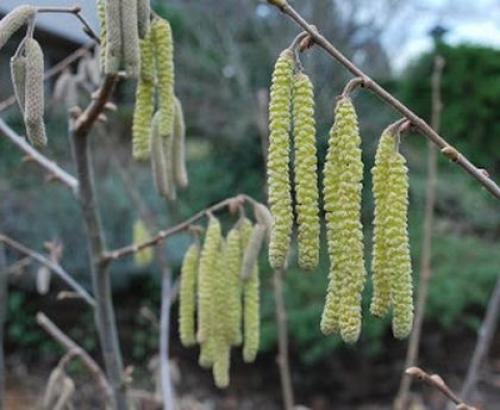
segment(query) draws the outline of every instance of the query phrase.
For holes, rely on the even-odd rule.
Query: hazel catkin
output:
[[[104,2],[106,19],[105,28],[106,39],[105,44],[105,74],[116,74],[119,72],[122,61],[122,43],[121,12],[121,0],[108,0]]]
[[[363,234],[360,220],[363,168],[360,145],[361,143],[355,110],[350,98],[341,98],[337,103],[334,124],[330,133],[329,146],[324,171],[324,206],[326,215],[328,246],[330,261],[329,283],[325,305],[321,321],[321,330],[325,335],[339,330],[344,342],[353,343],[358,340],[361,329],[361,293],[364,287],[365,277]]]
[[[34,145],[43,146],[47,144],[47,139],[45,130],[45,126],[43,118],[44,114],[44,59],[43,52],[39,44],[36,40],[30,38],[25,41],[26,70],[25,79],[25,105],[24,116],[26,131],[28,138]]]
[[[155,18],[151,25],[152,38],[156,60],[158,96],[160,118],[159,128],[162,136],[169,136],[173,135],[175,111],[174,100],[174,81],[173,42],[172,31],[169,22],[160,18]]]
[[[151,36],[148,34],[145,38],[140,41],[141,53],[141,69],[136,91],[136,99],[133,120],[132,130],[133,138],[132,142],[133,148],[133,157],[138,160],[143,160],[149,158],[151,149],[151,134],[152,120],[154,109],[154,62]]]
[[[312,270],[317,266],[319,258],[319,239],[320,229],[319,220],[317,176],[316,133],[314,114],[314,95],[313,86],[308,76],[302,73],[294,75],[293,92],[293,128],[295,155],[295,171],[296,211],[298,227],[298,237],[299,263],[300,267],[306,270]]]
[[[225,268],[227,271],[228,286],[227,284],[228,294],[227,298],[228,304],[229,320],[227,324],[227,333],[229,341],[234,345],[239,345],[242,341],[241,323],[242,317],[242,305],[241,301],[242,289],[240,274],[242,255],[240,228],[232,228],[227,236],[225,255]]]
[[[261,224],[255,224],[253,228],[249,239],[244,251],[241,269],[241,279],[245,281],[249,279],[253,273],[254,269],[257,264],[260,251],[265,237],[266,231],[266,226]]]
[[[269,108],[269,127],[270,131],[267,167],[268,187],[268,193],[270,208],[274,219],[269,248],[269,257],[270,265],[275,269],[282,268],[285,264],[289,246],[293,222],[291,193],[289,173],[289,136],[291,116],[290,112],[292,79],[293,73],[293,54],[291,50],[287,49],[280,54],[275,66],[272,81]]]
[[[36,15],[36,7],[29,5],[23,5],[18,7],[17,7],[10,12],[3,18],[0,21],[0,51],[14,33],[18,30],[32,18]]]
[[[150,0],[137,0],[137,9],[138,33],[140,39],[144,39],[149,32],[151,11],[150,4]]]
[[[188,174],[186,164],[186,130],[183,109],[180,100],[176,97],[174,97],[175,111],[174,125],[173,144],[174,177],[177,185],[182,188],[186,188],[189,183]]]
[[[123,65],[128,77],[137,78],[140,70],[140,52],[138,26],[138,15],[137,0],[120,0],[121,12],[121,23],[122,51]]]
[[[97,0],[97,14],[99,22],[100,30],[99,37],[100,41],[99,48],[99,66],[102,73],[106,72],[106,64],[107,42],[107,38],[106,15],[106,4],[105,0]]]
[[[254,362],[259,349],[260,337],[260,294],[259,296],[260,286],[259,269],[258,265],[255,265],[254,270],[250,278],[244,283],[243,290],[243,316],[244,330],[243,353],[243,358],[246,363]]]
[[[196,294],[196,277],[198,272],[199,250],[198,244],[192,244],[187,251],[184,257],[181,270],[179,298],[179,330],[181,343],[187,347],[196,344],[195,329]]]
[[[215,348],[213,334],[215,325],[214,320],[214,295],[215,277],[222,238],[221,233],[221,227],[219,221],[214,217],[210,217],[200,258],[198,278],[198,321],[197,340],[201,345],[200,361],[205,368],[213,362]]]
[[[150,233],[146,225],[143,220],[139,218],[135,222],[133,226],[133,243],[137,245],[141,244],[151,239]],[[143,267],[151,263],[153,259],[153,250],[149,247],[148,247],[134,253],[134,261],[136,266]]]
[[[373,171],[373,188],[375,199],[375,212],[374,261],[373,265],[374,275],[374,294],[371,307],[372,313],[377,314],[380,307],[387,308],[387,294],[389,290],[393,309],[392,329],[395,337],[401,339],[407,337],[411,331],[413,320],[413,298],[411,261],[407,223],[408,203],[408,171],[405,158],[398,151],[398,136],[393,129],[388,129],[382,135],[377,152],[376,162]]]
[[[26,58],[21,52],[17,55],[12,57],[10,62],[11,74],[11,78],[17,102],[20,109],[24,115],[25,97],[25,92],[26,70]]]

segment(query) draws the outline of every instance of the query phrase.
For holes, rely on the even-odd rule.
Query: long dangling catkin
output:
[[[151,37],[149,34],[141,41],[141,69],[136,91],[136,100],[133,118],[132,132],[133,136],[133,157],[138,160],[144,160],[149,158],[151,149],[151,127],[154,108],[154,61]]]
[[[11,70],[11,77],[15,95],[19,108],[24,115],[25,98],[26,64],[26,57],[21,53],[11,58],[10,66]]]
[[[188,186],[189,182],[186,164],[186,132],[184,116],[182,105],[179,99],[176,97],[174,98],[175,106],[174,133],[173,149],[174,171],[175,181],[178,187],[184,188]]]
[[[199,254],[200,252],[198,244],[192,244],[185,254],[181,270],[179,298],[179,330],[181,342],[185,347],[193,346],[196,342],[195,331],[196,291],[196,278],[198,271]]]
[[[241,295],[242,285],[240,277],[241,261],[242,252],[241,247],[241,238],[240,229],[236,227],[229,231],[226,242],[225,269],[227,272],[227,283],[228,294],[227,298],[229,317],[226,331],[228,339],[232,345],[236,346],[242,343],[241,328]]]
[[[106,0],[105,5],[106,20],[105,27],[106,40],[105,43],[106,48],[105,57],[105,68],[104,72],[107,74],[117,74],[120,69],[122,58],[122,44],[121,21],[121,0]]]
[[[35,16],[36,12],[36,7],[29,5],[24,5],[15,8],[2,19],[0,21],[0,51],[13,34],[23,26],[27,21]]]
[[[106,5],[105,0],[97,0],[97,11],[99,22],[100,30],[99,39],[100,37],[99,52],[99,66],[102,73],[106,72],[106,64],[107,42],[107,38],[106,15]]]
[[[47,140],[43,118],[44,114],[44,59],[43,52],[39,44],[35,39],[28,38],[25,43],[26,68],[25,93],[25,106],[24,117],[27,135],[29,140],[35,145],[40,146],[46,145]]]
[[[387,313],[391,305],[391,274],[387,252],[387,236],[385,231],[388,209],[392,205],[388,203],[388,194],[391,189],[389,182],[389,176],[391,164],[391,160],[394,156],[395,149],[395,141],[394,134],[391,126],[382,133],[375,157],[375,164],[372,169],[373,191],[375,205],[374,218],[373,248],[372,255],[372,270],[373,292],[370,308],[371,313],[375,316],[382,317]]]
[[[251,235],[247,245],[244,251],[241,269],[241,279],[245,281],[249,279],[253,273],[258,261],[258,257],[265,237],[266,231],[266,226],[259,223],[253,226]]]
[[[133,226],[133,243],[137,245],[145,242],[152,238],[146,225],[143,220],[139,218],[135,222]],[[153,252],[152,248],[148,247],[139,251],[134,253],[134,261],[137,267],[142,267],[148,265],[152,262],[153,258]]]
[[[275,269],[284,267],[290,242],[293,220],[289,174],[289,136],[291,115],[290,114],[292,75],[293,77],[293,52],[288,49],[281,53],[275,65],[272,82],[269,109],[270,131],[267,167],[269,204],[274,219],[269,250],[270,265]]]
[[[133,78],[137,78],[140,70],[140,52],[138,26],[138,15],[137,0],[120,0],[121,10],[121,22],[122,44],[123,65],[128,77]]]
[[[250,278],[244,283],[243,290],[244,309],[243,312],[244,334],[243,351],[243,358],[246,363],[254,362],[259,349],[260,337],[260,294],[259,296],[260,287],[259,268],[257,263]]]
[[[151,145],[151,158],[152,172],[156,189],[159,194],[167,199],[172,200],[176,199],[176,193],[171,165],[171,157],[166,156],[169,152],[169,145],[171,141],[171,137],[166,139],[162,137],[159,131],[159,113],[157,112],[154,116],[152,122]]]
[[[150,0],[137,0],[137,9],[138,33],[140,39],[144,39],[149,32],[151,11],[150,6]]]
[[[155,18],[151,24],[152,36],[156,60],[158,95],[160,118],[160,133],[164,136],[168,136],[173,135],[175,111],[174,100],[174,68],[173,53],[174,49],[172,31],[169,22],[160,18]]]
[[[229,377],[230,359],[231,341],[228,333],[228,329],[232,319],[229,309],[230,285],[230,273],[227,268],[228,266],[228,253],[226,241],[222,240],[214,279],[214,314],[215,318],[214,322],[215,326],[214,330],[215,346],[216,345],[213,369],[214,380],[217,387],[224,388],[229,385]]]
[[[272,230],[273,218],[271,213],[269,209],[264,205],[260,203],[256,203],[254,207],[254,214],[257,222],[265,226],[267,234],[268,240],[270,240],[270,235]]]
[[[213,334],[215,324],[214,321],[214,282],[217,266],[217,259],[220,254],[220,248],[222,239],[220,222],[214,217],[210,217],[202,250],[199,264],[198,289],[198,320],[197,341],[201,344],[200,360],[200,364],[204,367],[210,366],[213,362],[215,351],[215,342]]]
[[[313,86],[308,76],[300,72],[294,77],[293,94],[293,113],[295,162],[296,216],[297,214],[298,232],[299,266],[306,270],[312,270],[317,266],[319,258],[319,236],[320,232],[318,199],[316,141],[316,131],[314,115],[314,95]]]
[[[321,322],[321,331],[326,334],[339,330],[344,341],[351,343],[356,342],[360,336],[362,315],[361,308],[361,296],[366,276],[363,253],[363,234],[360,220],[363,167],[360,145],[361,143],[355,110],[350,98],[341,98],[337,104],[334,124],[330,134],[329,147],[324,170],[324,196],[330,264],[329,283],[326,300]]]

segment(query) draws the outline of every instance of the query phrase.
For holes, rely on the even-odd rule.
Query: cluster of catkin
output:
[[[243,358],[246,363],[254,362],[258,351],[260,335],[260,308],[258,255],[265,237],[270,227],[265,224],[269,210],[259,203],[256,207],[257,224],[253,224],[248,218],[242,217],[224,238],[220,223],[214,216],[210,216],[202,248],[198,243],[192,244],[185,255],[181,271],[180,281],[179,330],[181,342],[185,346],[200,345],[199,365],[205,368],[212,368],[215,384],[220,388],[228,387],[229,381],[230,357],[231,347],[243,345]]]
[[[293,123],[295,206],[298,230],[299,264],[303,269],[312,269],[317,265],[319,248],[319,220],[313,86],[302,72],[296,73],[294,54],[289,48],[278,57],[273,74],[269,107],[270,135],[268,158],[268,190],[273,222],[269,252],[270,262],[275,269],[285,265],[290,244],[293,220],[290,174],[290,133]],[[361,142],[356,111],[349,96],[340,96],[335,107],[335,120],[329,136],[328,149],[323,172],[323,190],[328,252],[330,260],[329,281],[325,304],[320,324],[321,331],[326,335],[338,332],[347,343],[355,343],[360,336],[362,321],[362,295],[366,277],[361,209],[363,169]],[[404,159],[398,151],[398,128],[392,125],[382,134],[373,171],[373,191],[375,199],[375,228],[372,265],[374,290],[371,312],[380,317],[393,308],[393,332],[396,338],[404,338],[410,333],[413,319],[413,306],[411,264],[407,226],[408,196],[408,177]]]
[[[138,160],[150,159],[156,188],[159,194],[170,200],[176,200],[176,187],[185,188],[188,184],[188,176],[185,161],[185,124],[182,105],[174,92],[174,46],[172,32],[169,22],[156,15],[152,16],[149,0],[114,0],[108,1],[100,0],[98,7],[101,22],[102,66],[105,73],[115,73],[121,68],[125,69],[128,75],[138,79],[132,129],[133,139],[133,157]]]
[[[44,120],[45,99],[44,94],[44,56],[40,44],[34,39],[31,32],[23,39],[11,60],[11,76],[17,101],[23,115],[28,139],[33,145],[44,146],[47,142]],[[0,22],[0,49],[4,46],[14,33],[27,23],[33,23],[37,13],[36,7],[27,5],[17,7],[3,18]]]

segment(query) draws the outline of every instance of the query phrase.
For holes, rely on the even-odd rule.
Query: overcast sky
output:
[[[384,42],[394,63],[396,69],[400,69],[413,58],[432,48],[432,43],[428,31],[438,23],[450,30],[445,39],[448,44],[468,43],[479,44],[500,48],[500,0],[402,0],[405,4],[395,20],[390,24],[390,28],[384,36]]]

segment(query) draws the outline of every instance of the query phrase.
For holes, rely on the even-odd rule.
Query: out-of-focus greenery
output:
[[[190,187],[180,193],[177,205],[166,206],[154,191],[149,166],[134,164],[130,157],[130,126],[134,86],[130,81],[119,88],[120,112],[109,115],[110,123],[93,137],[99,203],[110,249],[127,244],[132,240],[132,224],[139,214],[131,201],[126,185],[116,173],[116,161],[123,164],[146,203],[152,208],[160,226],[168,226],[224,198],[243,192],[265,201],[265,172],[262,146],[267,136],[265,106],[259,105],[259,97],[266,99],[273,63],[280,50],[289,44],[296,32],[275,10],[257,13],[255,4],[246,0],[190,2],[178,0],[156,9],[171,20],[176,41],[176,92],[185,106],[188,135],[188,163]],[[496,201],[457,166],[440,159],[433,259],[433,275],[426,319],[439,325],[442,333],[455,326],[478,326],[478,313],[486,304],[500,265],[500,255],[497,243],[500,233],[500,215]],[[0,139],[0,164],[1,230],[40,251],[44,241],[57,237],[63,239],[65,250],[62,265],[83,283],[89,285],[84,234],[78,207],[70,193],[55,184],[44,184],[44,174],[33,165],[21,164],[19,155],[8,141]],[[447,59],[443,82],[444,90],[443,135],[468,156],[495,171],[499,159],[498,122],[500,58],[497,51],[466,46],[452,47],[442,45],[439,52]],[[372,75],[390,85],[409,105],[428,120],[430,109],[430,75],[432,55],[426,55],[414,63],[401,78],[387,79],[389,63],[377,39],[381,28],[351,24],[335,13],[332,2],[317,1],[297,6],[336,42],[338,46]],[[304,363],[311,364],[327,357],[336,349],[345,347],[337,336],[323,337],[318,328],[327,283],[328,261],[326,249],[322,249],[321,262],[316,272],[304,273],[297,268],[295,250],[284,283],[292,349]],[[322,165],[336,96],[348,78],[347,73],[315,48],[302,57],[304,65],[316,87],[319,159]],[[361,91],[354,96],[362,130],[365,167],[363,218],[366,234],[367,269],[369,273],[371,226],[373,206],[370,190],[370,170],[379,133],[396,116],[376,98]],[[403,138],[403,147],[411,172],[411,200],[410,231],[416,278],[418,273],[425,187],[426,146],[423,138],[414,135]],[[159,277],[157,268],[137,269],[129,258],[113,265],[114,285],[119,295],[130,293],[142,300],[136,303],[157,312],[159,305]],[[369,283],[364,293],[365,317],[361,342],[353,348],[360,354],[376,355],[384,349],[383,339],[390,333],[390,321],[371,318],[367,310],[371,289]],[[262,285],[262,346],[264,350],[274,349],[276,340],[271,274],[265,255],[261,257]],[[128,303],[117,295],[118,319],[139,329],[131,337],[132,347],[125,350],[135,359],[140,361],[155,350],[156,333],[148,331],[150,324],[139,316],[131,321],[119,312]],[[35,347],[43,336],[32,334],[34,323],[23,316],[15,320],[29,298],[14,292],[10,307],[9,335],[11,342]],[[73,171],[63,112],[49,117],[49,147],[46,152],[68,170]],[[187,234],[169,240],[166,253],[176,275],[189,240]],[[73,331],[86,347],[95,348],[95,337],[81,330],[93,327],[90,315],[86,315]],[[8,120],[22,132],[19,116],[11,109]],[[19,256],[9,251],[9,260],[13,261]],[[27,292],[33,292],[32,285],[21,287]],[[225,218],[226,227],[235,219]],[[136,282],[149,284],[137,288]]]

